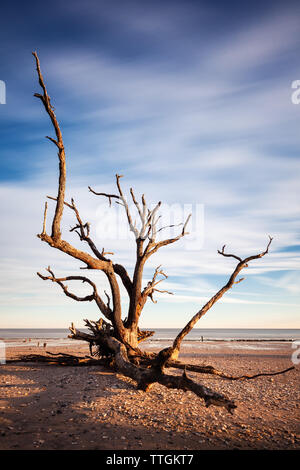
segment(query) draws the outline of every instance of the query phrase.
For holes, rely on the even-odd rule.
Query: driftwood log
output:
[[[264,375],[276,375],[287,372],[293,368],[266,374],[262,373],[251,376],[244,374],[238,377],[231,376],[210,366],[190,365],[181,363],[178,358],[182,341],[200,319],[226,292],[244,279],[236,279],[241,272],[252,261],[263,257],[268,253],[272,240],[270,236],[265,249],[257,254],[244,258],[225,252],[225,245],[217,252],[222,256],[236,259],[236,266],[225,285],[197,312],[179,333],[171,347],[163,349],[157,354],[143,352],[138,344],[153,335],[154,331],[140,331],[139,322],[144,306],[149,299],[155,303],[154,296],[156,292],[171,293],[160,289],[160,284],[167,276],[160,265],[154,272],[151,280],[143,287],[143,271],[146,263],[152,255],[165,246],[175,243],[187,234],[187,228],[191,215],[181,224],[177,237],[161,239],[161,234],[166,227],[159,227],[161,201],[152,209],[148,208],[144,194],[139,202],[131,188],[130,194],[139,222],[134,221],[121,185],[122,175],[116,175],[116,193],[97,192],[89,186],[89,191],[94,195],[106,198],[110,205],[115,202],[123,206],[131,232],[134,236],[136,244],[136,256],[133,274],[131,277],[124,266],[111,260],[113,253],[98,249],[91,237],[91,225],[83,220],[73,198],[69,203],[65,199],[66,177],[66,157],[62,133],[44,82],[37,53],[33,52],[41,92],[34,95],[41,101],[51,121],[56,137],[45,137],[57,147],[59,163],[58,191],[56,196],[46,196],[56,204],[50,234],[47,231],[47,215],[48,205],[46,201],[41,234],[37,235],[42,241],[83,263],[82,269],[102,271],[109,283],[110,293],[104,292],[105,300],[94,282],[85,276],[71,276],[57,277],[51,267],[46,268],[47,274],[36,273],[41,279],[58,285],[65,295],[79,302],[95,302],[99,310],[100,320],[96,321],[85,320],[89,333],[78,331],[72,323],[70,330],[70,338],[87,341],[90,349],[90,357],[83,358],[62,354],[56,356],[30,356],[26,360],[41,360],[54,363],[77,365],[105,363],[136,382],[138,389],[148,391],[155,382],[167,387],[191,391],[204,400],[206,406],[214,405],[224,407],[231,413],[237,407],[233,400],[189,378],[185,371],[189,370],[202,374],[210,374],[226,380],[242,380],[251,379]],[[75,219],[75,224],[71,229],[87,247],[89,251],[79,250],[62,238],[61,223],[65,207],[73,212]],[[91,294],[81,297],[69,290],[68,281],[87,283],[91,288]],[[121,303],[120,282],[124,286],[129,298],[129,305],[125,318]],[[166,369],[173,367],[184,370],[181,376],[166,373]]]

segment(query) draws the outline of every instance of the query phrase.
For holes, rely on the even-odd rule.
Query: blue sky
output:
[[[44,200],[47,194],[55,195],[57,186],[57,159],[54,147],[43,137],[52,133],[49,120],[33,93],[39,91],[31,50],[37,50],[48,89],[64,134],[68,168],[68,197],[74,197],[82,214],[91,222],[93,237],[99,247],[115,253],[114,257],[132,272],[135,243],[133,238],[107,236],[105,232],[117,209],[109,214],[107,205],[88,192],[87,185],[103,191],[114,191],[114,173],[124,174],[124,190],[134,186],[137,195],[144,193],[151,204],[161,200],[168,206],[177,205],[179,212],[190,205],[194,216],[190,237],[162,250],[152,258],[145,272],[145,282],[151,277],[155,267],[161,263],[168,276],[163,288],[173,291],[175,296],[157,294],[158,304],[147,304],[141,325],[145,327],[181,327],[213,293],[226,283],[235,262],[216,253],[226,243],[230,251],[242,256],[259,253],[266,246],[268,233],[274,237],[269,255],[251,265],[243,275],[247,278],[231,290],[201,321],[196,327],[299,328],[300,244],[299,234],[300,106],[291,103],[292,82],[300,78],[300,5],[295,2],[279,2],[123,1],[54,1],[46,3],[10,1],[1,6],[0,48],[1,52],[0,77],[7,86],[6,104],[0,106],[1,275],[0,279],[1,327],[66,327],[72,320],[79,326],[82,318],[97,318],[98,310],[91,304],[75,302],[65,297],[57,286],[42,281],[34,274],[50,264],[57,275],[82,273],[77,262],[43,244],[35,235],[41,231]],[[78,241],[67,232],[73,217],[65,211],[64,236],[78,246]],[[106,287],[102,273],[91,273],[102,290]],[[203,210],[203,218],[197,219],[196,208]],[[72,290],[81,293],[82,286],[72,285]]]

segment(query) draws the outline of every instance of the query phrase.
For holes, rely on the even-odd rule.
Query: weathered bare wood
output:
[[[59,167],[59,180],[57,202],[52,225],[52,238],[55,240],[60,239],[61,235],[60,223],[62,218],[65,194],[66,174],[66,169],[65,152],[61,130],[55,114],[42,76],[39,59],[36,52],[32,52],[35,58],[37,71],[39,79],[39,83],[43,91],[43,94],[35,93],[35,97],[39,98],[42,102],[46,111],[50,118],[56,134],[56,140],[47,136],[47,138],[53,142],[58,149]]]
[[[46,234],[46,224],[47,210],[48,206],[46,201],[45,203],[44,216],[43,223],[43,227],[42,234]]]
[[[217,392],[212,391],[211,389],[193,381],[193,380],[187,377],[186,373],[181,377],[164,374],[163,372],[155,367],[148,369],[142,369],[129,361],[125,345],[118,341],[112,337],[104,337],[104,340],[108,346],[114,353],[115,362],[119,371],[136,381],[138,388],[146,391],[149,390],[154,383],[158,383],[167,387],[168,388],[173,388],[191,391],[204,400],[206,406],[214,405],[217,406],[225,407],[231,414],[236,407],[234,402],[223,395]]]
[[[111,206],[113,200],[124,207],[130,231],[134,234],[136,245],[136,255],[132,278],[123,265],[114,262],[107,257],[113,252],[98,249],[91,237],[91,228],[89,222],[84,222],[73,199],[69,202],[65,201],[66,175],[66,158],[61,130],[49,97],[42,74],[38,55],[33,51],[39,83],[43,93],[33,95],[40,99],[52,123],[57,138],[46,136],[58,149],[59,167],[58,190],[57,197],[47,196],[56,203],[51,235],[47,234],[46,224],[47,220],[47,201],[44,210],[42,231],[38,237],[52,247],[83,263],[82,269],[101,270],[107,278],[110,288],[110,293],[105,292],[107,302],[103,301],[97,290],[96,284],[85,276],[74,276],[56,277],[49,266],[47,276],[37,273],[40,278],[58,284],[66,296],[80,302],[95,301],[102,316],[98,321],[85,320],[85,326],[89,329],[89,333],[78,331],[72,323],[69,338],[87,341],[91,356],[97,355],[112,363],[117,370],[136,381],[138,388],[148,391],[155,382],[166,387],[192,391],[205,402],[206,406],[214,405],[224,407],[231,413],[236,406],[232,400],[191,379],[186,375],[186,369],[234,381],[252,379],[262,376],[277,375],[290,371],[294,367],[271,373],[260,373],[252,375],[231,376],[210,366],[185,365],[176,360],[183,340],[202,316],[235,284],[241,282],[244,278],[237,279],[238,274],[251,261],[262,257],[267,254],[272,240],[271,236],[264,252],[243,259],[239,256],[225,252],[225,245],[218,252],[221,256],[235,258],[238,263],[227,282],[191,319],[178,335],[171,346],[162,350],[157,354],[143,352],[138,347],[138,343],[153,335],[153,331],[141,331],[139,327],[139,319],[149,297],[155,303],[153,296],[155,292],[173,294],[157,287],[167,277],[160,267],[156,268],[151,281],[143,288],[143,273],[146,261],[162,247],[175,243],[187,234],[187,227],[191,214],[182,225],[182,229],[177,236],[163,240],[157,240],[157,235],[167,227],[159,227],[161,201],[157,203],[153,209],[149,209],[144,194],[139,200],[131,187],[130,193],[137,216],[138,223],[131,214],[127,200],[120,183],[122,175],[116,174],[117,193],[96,192],[89,186],[89,191],[98,196],[107,197]],[[75,215],[75,224],[69,232],[76,233],[81,241],[87,243],[90,253],[77,249],[61,237],[61,226],[63,211],[65,206],[71,209]],[[69,291],[66,281],[80,281],[90,285],[93,293],[81,297]],[[80,365],[92,359],[61,354],[55,358],[51,354],[50,361],[65,365]],[[129,305],[126,318],[122,318],[121,295],[119,281],[124,285],[129,298]],[[182,376],[166,374],[165,369],[171,367],[185,370]],[[26,358],[33,360],[49,361],[49,356],[35,355]]]
[[[161,247],[166,246],[172,244],[176,242],[186,235],[187,235],[186,228],[189,221],[191,217],[190,213],[183,225],[183,228],[181,232],[178,236],[157,242],[155,240],[156,233],[156,229],[154,230],[153,235],[154,236],[150,237],[149,242],[145,250],[144,254],[146,258],[147,259],[159,250]]]
[[[114,254],[110,252],[99,251],[89,235],[89,224],[87,223],[83,224],[81,217],[73,199],[72,199],[71,203],[64,201],[65,205],[75,212],[78,223],[78,225],[72,228],[70,231],[76,231],[78,234],[81,240],[87,242],[95,256],[99,259],[106,262],[110,263],[110,260],[106,258],[105,254]],[[132,288],[132,282],[126,270],[122,265],[118,264],[112,264],[115,273],[120,277],[124,286],[130,295]],[[46,196],[50,199],[57,201],[57,198]],[[75,230],[80,229],[80,233]],[[96,194],[101,194],[99,193],[93,192]],[[86,229],[88,231],[86,234]]]
[[[202,365],[188,364],[175,360],[168,360],[165,366],[168,368],[176,368],[203,374],[212,375],[218,376],[218,377],[232,381],[239,381],[255,379],[259,377],[264,377],[280,375],[295,369],[294,366],[278,371],[272,372],[265,372],[259,373],[252,375],[247,374],[236,376],[234,376],[218,370],[212,366],[208,365]]]
[[[39,362],[46,363],[50,365],[73,366],[85,366],[98,365],[107,366],[107,360],[101,359],[97,359],[87,356],[82,357],[60,353],[55,354],[47,351],[48,356],[46,355],[33,354],[21,355],[14,359],[9,359],[6,361],[7,363],[30,362]]]
[[[53,282],[58,284],[62,289],[65,295],[75,300],[80,302],[89,301],[89,302],[94,300],[103,314],[110,320],[112,320],[112,316],[113,312],[109,306],[105,304],[99,295],[95,283],[86,277],[82,276],[68,276],[60,278],[55,277],[53,270],[52,272],[49,266],[46,270],[50,273],[50,276],[44,276],[38,272],[37,274],[41,279],[45,280],[49,280]],[[88,283],[93,289],[93,293],[84,297],[80,297],[70,292],[69,291],[67,286],[62,282],[67,281],[72,281],[77,280],[84,283]]]
[[[140,220],[141,225],[139,229],[134,221],[120,183],[120,179],[124,176],[116,174],[116,181],[118,194],[98,192],[89,187],[89,190],[96,195],[107,197],[111,203],[113,198],[124,207],[130,229],[134,234],[137,246],[136,253],[136,260],[132,282],[130,279],[124,267],[115,264],[114,267],[116,273],[120,276],[129,296],[129,306],[126,324],[127,329],[137,332],[138,321],[148,297],[153,301],[153,295],[154,289],[149,290],[149,295],[145,296],[145,291],[142,292],[142,282],[144,266],[147,259],[161,247],[173,243],[186,235],[186,227],[190,219],[189,215],[180,234],[172,239],[165,240],[157,243],[156,238],[157,233],[166,227],[157,230],[157,223],[159,219],[157,213],[161,205],[161,201],[156,205],[153,210],[148,209],[144,195],[142,195],[142,203],[140,204],[137,199],[132,188],[130,188],[130,192],[133,202],[136,207]],[[144,248],[144,241],[148,238],[149,242],[146,248]],[[160,291],[166,293],[171,293],[167,291]]]
[[[238,275],[243,268],[247,267],[249,262],[255,259],[259,259],[267,254],[272,240],[269,236],[269,241],[265,250],[259,254],[247,257],[243,260],[235,255],[228,255],[240,260],[230,277],[227,283],[205,304],[192,318],[187,324],[180,332],[175,339],[173,343],[173,347],[169,349],[169,357],[176,359],[179,353],[181,343],[185,336],[192,330],[195,325],[220,298],[235,284],[235,280]],[[225,256],[223,246],[223,250],[219,253]]]

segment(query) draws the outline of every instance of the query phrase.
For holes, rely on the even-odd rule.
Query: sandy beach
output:
[[[226,410],[212,406],[208,410],[194,393],[168,389],[156,384],[148,394],[137,390],[132,380],[99,366],[74,367],[34,363],[17,362],[0,365],[0,450],[42,449],[49,450],[80,449],[116,450],[131,449],[171,450],[262,449],[284,450],[300,449],[299,424],[299,367],[283,375],[244,381],[229,381],[206,375],[189,372],[190,377],[234,399],[238,406],[233,415],[228,414]],[[289,342],[203,342],[185,342],[180,357],[183,362],[198,364],[209,364],[232,375],[253,374],[260,372],[269,372],[292,367],[291,356],[293,351]],[[28,343],[7,342],[7,360],[16,358],[21,354],[44,354],[49,351],[84,355],[88,354],[87,346],[79,342],[67,343],[59,346],[49,343],[45,349],[35,341]],[[144,344],[145,349],[155,351],[166,345],[162,342],[149,342]],[[168,369],[169,373],[181,374],[180,370]]]

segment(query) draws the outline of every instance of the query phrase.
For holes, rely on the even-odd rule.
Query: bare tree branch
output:
[[[133,224],[132,219],[127,202],[122,191],[122,189],[120,183],[120,179],[124,176],[116,174],[116,181],[121,200],[125,208],[126,213],[128,222],[130,229],[134,234],[136,239],[140,238],[139,237],[139,233],[137,229],[136,228],[135,224]]]
[[[43,222],[43,226],[42,235],[45,235],[46,233],[46,224],[47,210],[48,206],[47,202],[45,202],[44,217]]]
[[[46,270],[50,273],[50,276],[44,276],[38,272],[37,274],[41,279],[45,280],[49,280],[53,282],[58,284],[62,289],[65,295],[75,300],[80,302],[89,301],[89,302],[94,300],[98,306],[101,312],[110,320],[112,320],[112,311],[110,307],[104,303],[98,293],[95,283],[86,277],[82,276],[68,276],[60,278],[55,277],[54,273],[49,266]],[[92,294],[82,297],[77,296],[73,293],[69,292],[68,287],[62,282],[67,281],[72,281],[75,280],[82,281],[83,283],[87,283],[92,286],[93,290]]]
[[[183,223],[178,223],[180,224],[173,224],[166,226],[161,227],[158,231],[157,229],[157,233],[158,233],[163,230],[168,228],[177,227],[183,225]]]
[[[96,195],[107,197],[109,200],[110,207],[112,202],[111,200],[113,199],[111,198],[120,199],[120,196],[113,194],[109,194],[101,192],[101,193],[94,191],[89,185],[88,187],[89,191]]]
[[[72,228],[71,231],[75,231],[79,235],[80,239],[86,241],[97,258],[103,261],[110,263],[110,260],[106,258],[106,254],[114,254],[111,252],[104,252],[104,248],[101,253],[92,240],[89,236],[89,224],[87,223],[83,224],[83,223],[80,217],[79,212],[75,205],[73,198],[71,204],[65,201],[64,202],[65,205],[75,212],[78,223],[79,224]],[[112,264],[113,268],[116,274],[120,276],[121,280],[129,295],[131,294],[132,288],[132,282],[126,270],[122,265],[118,264]],[[56,198],[49,196],[47,196],[49,199],[56,200]],[[80,229],[80,234],[75,230],[78,228]],[[85,230],[88,229],[88,233],[86,235]],[[88,266],[89,268],[92,266]]]
[[[226,257],[232,257],[236,259],[241,262],[242,262],[242,259],[239,257],[233,254],[226,254],[224,251],[226,245],[223,246],[221,251],[219,250],[218,249],[218,253]]]
[[[66,170],[65,153],[61,131],[45,85],[41,71],[39,59],[36,52],[32,52],[36,62],[36,67],[41,88],[42,88],[43,94],[35,93],[35,96],[41,100],[47,113],[51,120],[57,139],[47,136],[48,139],[56,145],[58,149],[59,165],[59,173],[58,194],[57,198],[53,198],[56,200],[56,205],[54,217],[52,223],[52,233],[50,237],[46,232],[46,208],[45,210],[44,215],[43,232],[37,236],[42,240],[46,242],[52,247],[57,249],[83,262],[91,269],[99,269],[107,272],[109,269],[109,263],[102,259],[96,259],[89,255],[89,254],[75,248],[67,242],[61,239],[61,233],[60,226],[63,213],[66,179]],[[66,203],[69,207],[71,206]]]
[[[106,303],[99,295],[95,283],[84,276],[76,276],[56,277],[49,266],[47,276],[37,273],[40,278],[58,284],[66,296],[80,302],[94,301],[108,322],[101,318],[97,322],[85,319],[85,325],[90,330],[89,334],[77,330],[73,324],[70,328],[71,338],[84,340],[89,343],[90,353],[109,360],[119,372],[136,380],[138,388],[146,391],[155,383],[159,383],[169,388],[177,388],[191,391],[204,400],[206,406],[214,405],[224,407],[231,413],[236,406],[234,402],[225,396],[191,380],[186,374],[186,370],[213,375],[230,380],[245,380],[267,375],[276,375],[287,372],[290,368],[272,373],[260,373],[253,375],[231,376],[223,373],[210,366],[183,365],[176,360],[180,349],[181,342],[199,320],[232,286],[241,282],[244,278],[237,279],[240,272],[252,260],[261,258],[268,253],[272,240],[271,236],[264,252],[243,259],[239,256],[225,252],[225,245],[218,252],[221,256],[233,258],[238,262],[228,281],[191,319],[176,337],[171,347],[163,349],[157,354],[142,352],[138,347],[138,343],[151,336],[154,332],[139,330],[139,319],[143,308],[148,298],[155,302],[153,296],[155,292],[173,294],[160,288],[159,284],[167,277],[159,265],[156,269],[152,278],[143,289],[143,272],[146,261],[162,247],[174,243],[186,235],[191,213],[183,224],[158,227],[161,202],[157,203],[153,209],[148,209],[144,195],[137,199],[134,192],[130,187],[130,195],[138,215],[137,222],[133,218],[120,183],[122,175],[116,174],[117,194],[98,192],[89,187],[89,191],[97,195],[107,197],[111,206],[113,200],[124,207],[130,230],[134,234],[136,243],[136,257],[132,279],[123,265],[112,262],[107,256],[114,253],[105,250],[99,251],[91,237],[90,222],[83,222],[73,197],[70,203],[65,201],[66,169],[65,152],[61,130],[54,112],[42,75],[38,55],[33,51],[39,82],[42,92],[34,95],[41,100],[54,128],[56,138],[45,136],[58,148],[59,168],[58,191],[57,197],[47,197],[56,202],[55,211],[52,222],[52,231],[51,236],[47,234],[46,227],[48,206],[46,201],[44,212],[42,232],[37,236],[49,245],[82,262],[81,269],[90,269],[101,270],[106,275],[110,288],[110,294],[105,291]],[[88,244],[92,254],[79,250],[61,238],[61,222],[65,205],[74,212],[76,219],[75,225],[70,228],[70,232],[75,232],[80,240]],[[79,296],[69,290],[66,281],[79,281],[89,284],[93,291],[89,295]],[[128,318],[122,319],[121,296],[118,275],[129,296]],[[177,236],[157,242],[157,235],[166,228],[182,225],[182,230]],[[182,377],[164,374],[166,367],[185,368]],[[68,358],[74,364],[74,357]],[[96,346],[96,354],[92,349]]]
[[[239,262],[230,277],[227,283],[197,312],[187,324],[180,332],[175,339],[172,347],[168,349],[167,353],[165,355],[165,362],[169,359],[176,359],[179,353],[180,346],[183,339],[193,328],[195,325],[216,302],[235,284],[235,280],[240,271],[244,268],[248,266],[249,261],[260,258],[268,253],[269,247],[273,239],[269,236],[269,241],[266,248],[263,252],[256,255],[250,256]],[[223,250],[222,250],[221,254],[224,255]],[[235,259],[237,257],[234,255]]]
[[[106,344],[108,348],[114,352],[115,361],[119,371],[136,381],[138,388],[147,391],[153,383],[157,382],[169,388],[173,388],[191,391],[204,400],[206,407],[212,405],[225,407],[231,414],[236,407],[233,401],[221,394],[213,391],[207,387],[193,381],[184,373],[182,377],[174,376],[165,374],[157,368],[143,369],[129,361],[125,345],[115,339],[115,338],[103,335],[103,340]],[[76,330],[74,327],[73,334],[76,335]]]
[[[279,371],[273,372],[265,372],[259,373],[252,375],[246,374],[238,376],[229,375],[209,365],[202,365],[188,364],[175,360],[168,360],[164,367],[171,368],[176,368],[193,372],[217,376],[220,378],[232,381],[237,381],[250,380],[255,379],[259,377],[272,376],[280,375],[295,369],[294,366]]]

